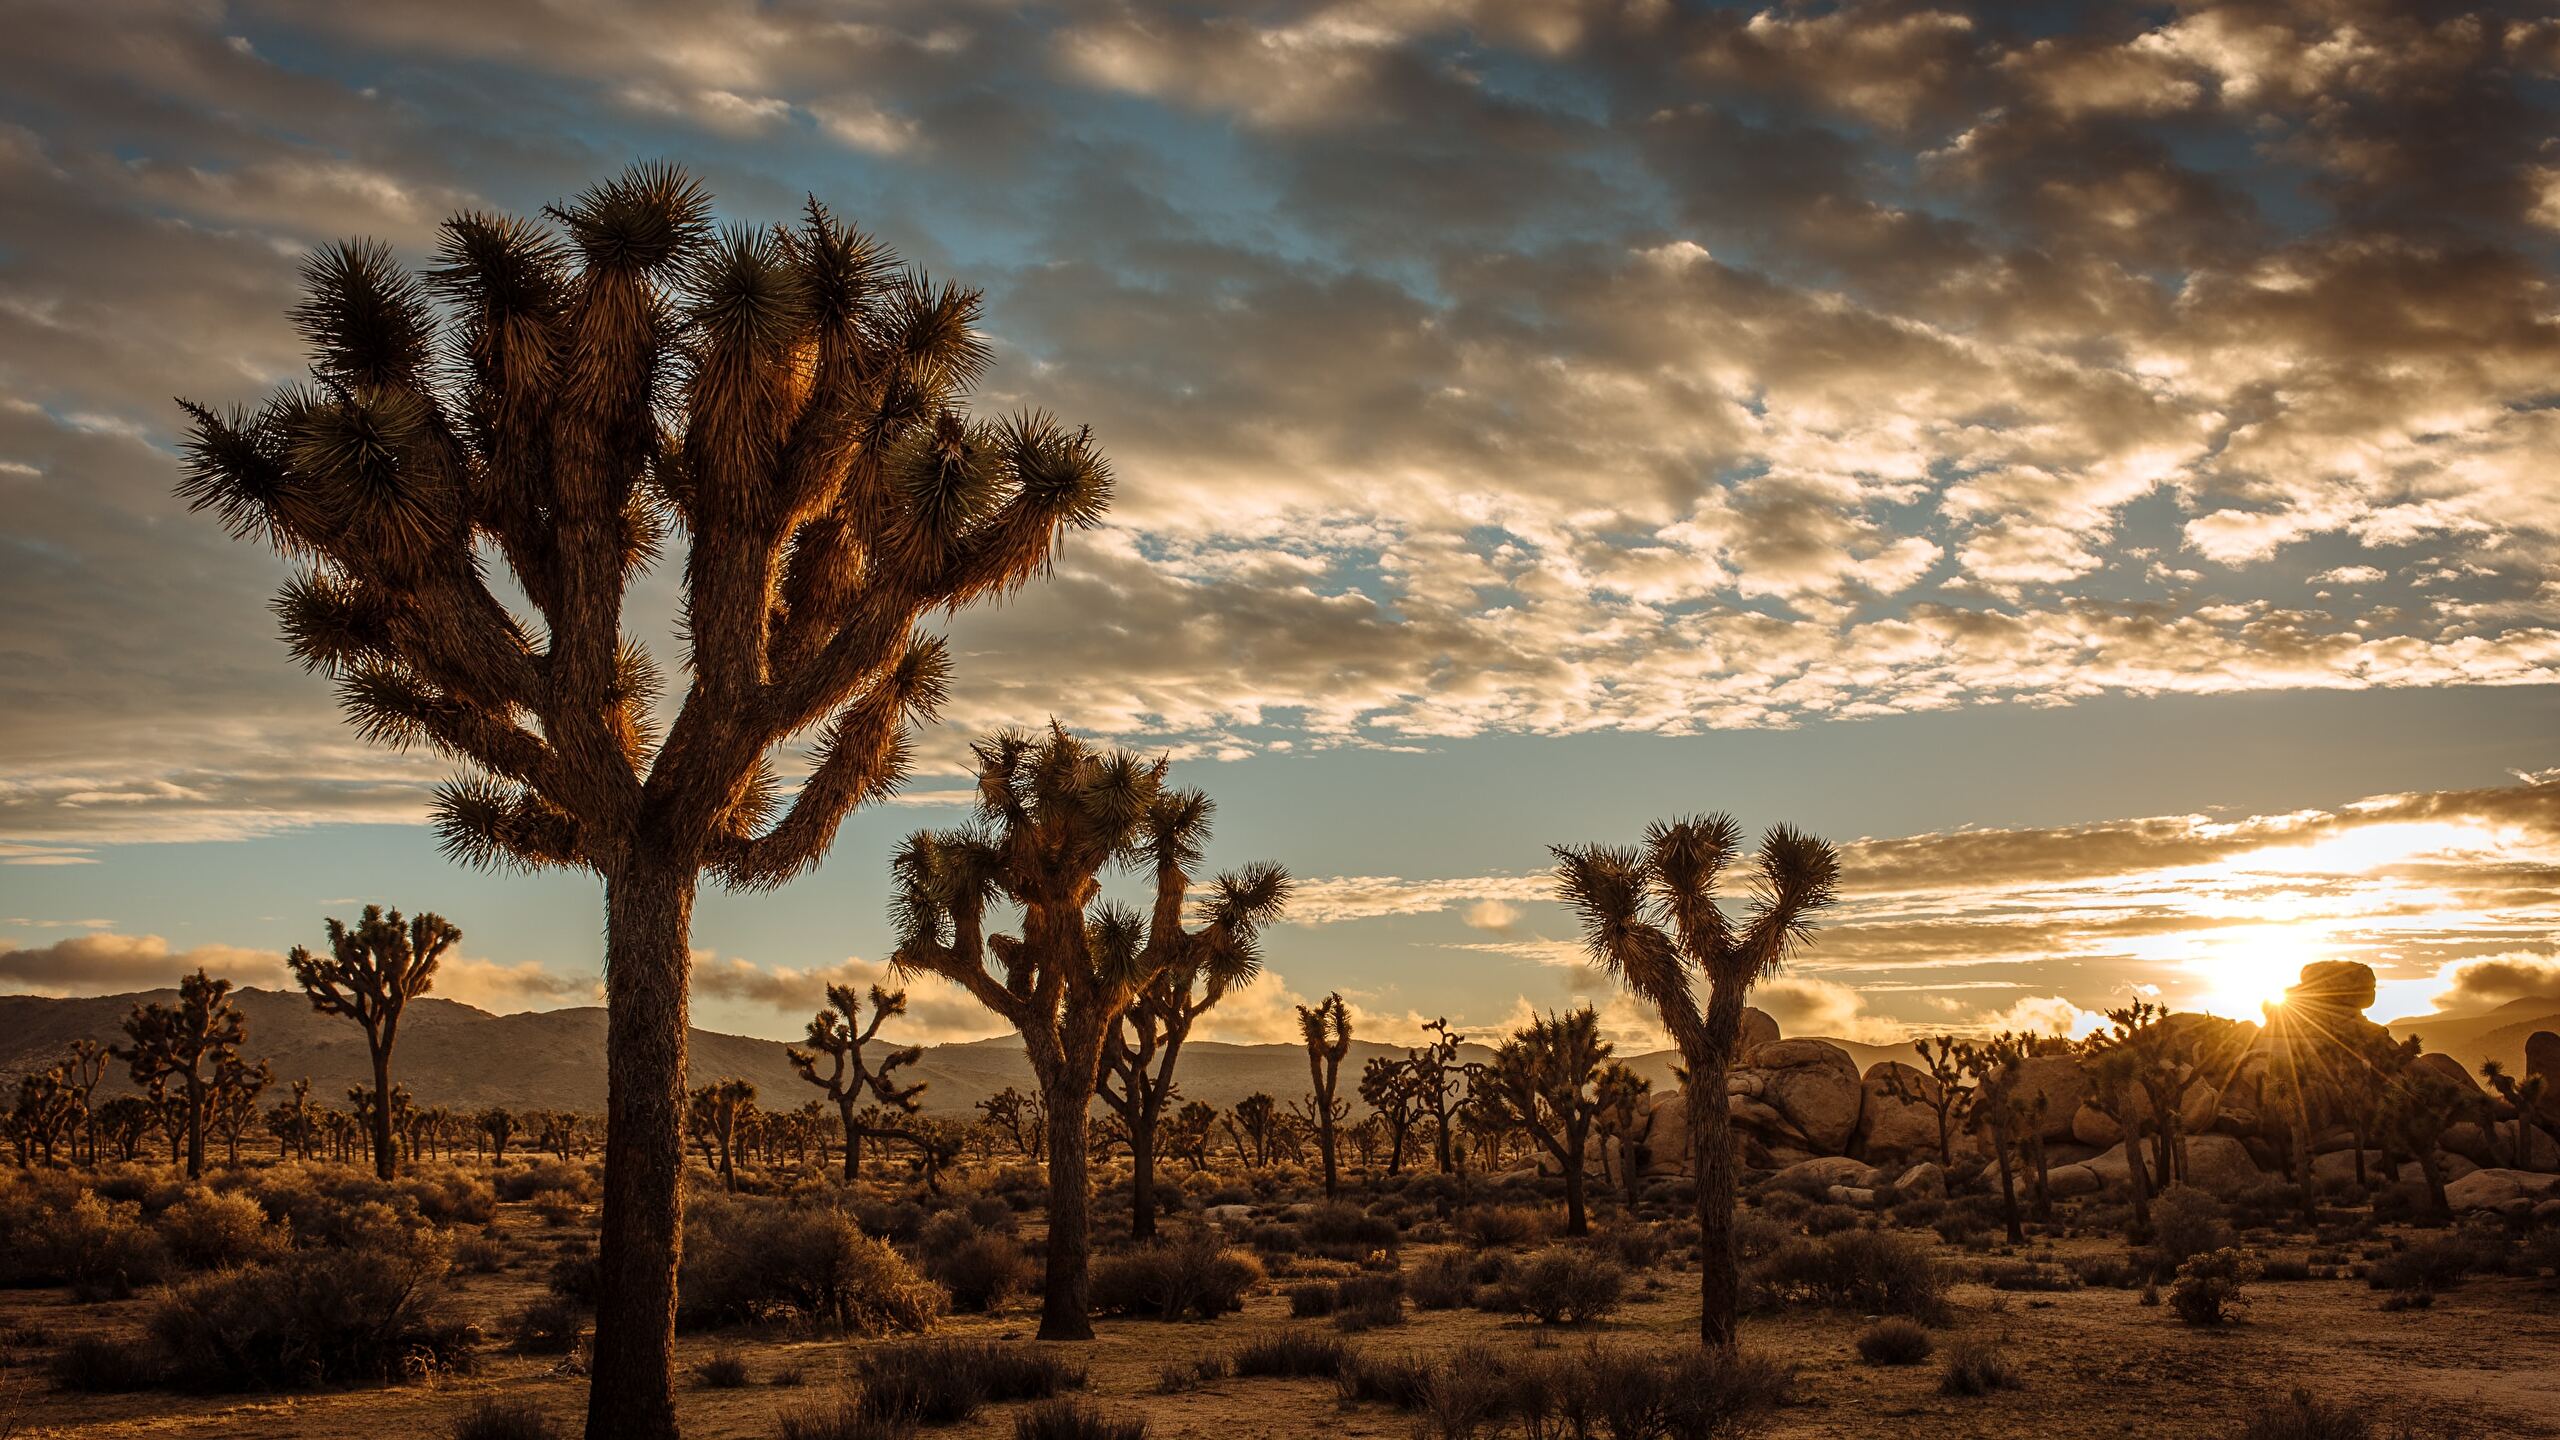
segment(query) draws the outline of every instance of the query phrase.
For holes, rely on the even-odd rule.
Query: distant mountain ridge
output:
[[[602,1110],[605,1096],[605,1012],[600,1006],[496,1015],[459,1002],[426,997],[405,1010],[395,1055],[395,1076],[422,1105]],[[351,1086],[370,1083],[369,1061],[359,1029],[347,1020],[317,1015],[299,993],[247,988],[234,992],[248,1023],[247,1056],[270,1060],[280,1081],[309,1076],[317,1094],[339,1102]],[[125,995],[67,998],[0,996],[0,1085],[60,1059],[77,1039],[122,1040],[121,1021],[137,1003],[174,1001],[173,988]],[[1184,1096],[1226,1107],[1258,1090],[1289,1099],[1309,1088],[1305,1053],[1298,1045],[1188,1041],[1176,1073]],[[1006,1086],[1030,1091],[1033,1077],[1018,1040],[1000,1037],[924,1047],[924,1058],[899,1075],[928,1083],[921,1098],[928,1113],[963,1113]],[[687,1053],[692,1084],[738,1075],[755,1083],[766,1106],[791,1106],[818,1094],[788,1066],[784,1042],[694,1029]],[[1343,1067],[1347,1090],[1371,1056],[1403,1056],[1404,1047],[1356,1039]],[[1673,1086],[1674,1051],[1626,1057],[1660,1091]],[[1839,1042],[1864,1066],[1904,1050]],[[1488,1060],[1491,1047],[1473,1042],[1461,1048],[1465,1061]],[[121,1067],[110,1066],[109,1092],[130,1089]]]
[[[413,1002],[403,1016],[394,1075],[421,1104],[601,1111],[605,1096],[605,1012],[600,1006],[496,1015],[462,1003],[430,997]],[[360,1030],[346,1020],[317,1015],[299,993],[251,988],[234,992],[248,1023],[247,1055],[270,1060],[280,1081],[309,1076],[317,1093],[335,1103],[371,1075]],[[58,1060],[81,1038],[117,1042],[122,1020],[137,1003],[173,1001],[174,989],[100,997],[0,996],[0,1085]],[[1256,1090],[1291,1099],[1309,1088],[1304,1050],[1293,1044],[1249,1044],[1196,1040],[1186,1043],[1177,1074],[1184,1096],[1226,1107]],[[1000,1037],[925,1047],[924,1058],[900,1075],[928,1086],[921,1098],[928,1113],[967,1113],[979,1101],[1009,1086],[1029,1092],[1033,1078],[1018,1040]],[[2479,1014],[2414,1017],[2390,1023],[2474,1068],[2493,1056],[2521,1071],[2525,1037],[2537,1029],[2560,1030],[2560,1004],[2522,1000]],[[764,1104],[788,1108],[818,1093],[797,1077],[784,1056],[785,1041],[692,1030],[688,1054],[692,1083],[740,1075],[758,1086]],[[1676,1052],[1665,1050],[1624,1057],[1661,1092],[1673,1088]],[[1371,1056],[1403,1056],[1403,1047],[1356,1039],[1344,1065],[1346,1090]],[[1909,1059],[1910,1048],[1834,1040],[1864,1070],[1881,1059]],[[110,1066],[108,1093],[130,1089],[121,1066]],[[1484,1061],[1492,1051],[1481,1043],[1464,1046],[1463,1059]]]

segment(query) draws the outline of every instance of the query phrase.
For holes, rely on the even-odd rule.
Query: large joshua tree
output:
[[[674,1436],[671,1354],[680,1218],[690,918],[700,877],[742,890],[772,888],[818,863],[847,812],[899,780],[909,723],[933,710],[947,683],[944,647],[914,630],[920,617],[1005,593],[1044,571],[1063,527],[1093,524],[1109,496],[1108,469],[1088,435],[1035,413],[984,424],[960,408],[987,361],[974,291],[931,284],[812,200],[797,225],[713,230],[709,195],[677,169],[639,167],[548,213],[551,224],[473,213],[446,222],[433,268],[413,277],[377,242],[348,242],[312,257],[297,321],[312,351],[312,378],[250,414],[196,406],[182,494],[237,536],[267,541],[304,566],[276,604],[294,656],[338,679],[347,714],[370,740],[431,747],[465,767],[435,798],[435,821],[448,854],[478,865],[585,868],[604,881],[609,1070],[599,1300],[586,1433],[599,1440]],[[622,625],[627,591],[663,548],[677,548],[686,684],[671,717],[657,712],[658,667]],[[802,734],[815,739],[806,778],[785,798],[770,752]],[[487,570],[505,568],[531,613],[511,610]]]
[[[1246,947],[1284,907],[1291,883],[1280,867],[1261,863],[1219,877],[1198,908],[1198,929],[1183,928],[1196,852],[1171,845],[1148,815],[1167,796],[1165,763],[1087,744],[1053,724],[1045,733],[1001,732],[974,744],[980,798],[973,826],[911,836],[893,861],[899,967],[952,979],[1021,1034],[1047,1111],[1049,1200],[1041,1339],[1090,1339],[1087,1274],[1089,1254],[1088,1117],[1108,1037],[1136,996],[1168,968],[1226,947]],[[1098,899],[1100,872],[1124,863],[1153,874],[1151,915]],[[1020,909],[1020,935],[986,933],[986,910],[1000,900]]]
[[[1813,916],[1836,900],[1839,865],[1833,846],[1785,825],[1767,831],[1754,858],[1752,898],[1738,924],[1718,906],[1716,888],[1740,848],[1740,827],[1727,815],[1654,823],[1641,847],[1556,847],[1560,897],[1580,915],[1588,952],[1654,1008],[1682,1056],[1701,1239],[1701,1339],[1708,1347],[1732,1347],[1738,1299],[1733,1241],[1734,1177],[1726,1087],[1749,990],[1811,939]],[[1701,978],[1708,989],[1702,1006],[1696,988]]]
[[[828,984],[825,1004],[809,1021],[806,1034],[807,1050],[786,1046],[786,1056],[803,1080],[820,1088],[838,1107],[845,1140],[843,1178],[848,1186],[858,1180],[863,1139],[890,1138],[903,1133],[864,1123],[860,1113],[874,1099],[885,1112],[910,1115],[919,1108],[924,1082],[902,1086],[893,1079],[894,1072],[922,1060],[921,1047],[901,1047],[880,1055],[875,1063],[867,1063],[863,1051],[876,1038],[883,1022],[905,1012],[908,995],[870,986],[871,1017],[866,1025],[861,1019],[861,999],[849,985]],[[829,1057],[830,1069],[822,1076],[817,1068],[820,1054]]]
[[[1154,1176],[1163,1108],[1180,1093],[1173,1075],[1183,1047],[1198,1018],[1260,973],[1254,926],[1218,928],[1214,923],[1203,932],[1204,941],[1177,947],[1172,958],[1145,983],[1109,1033],[1098,1084],[1098,1095],[1125,1126],[1132,1155],[1132,1237],[1144,1241],[1156,1234]],[[1161,792],[1146,810],[1141,847],[1154,866],[1160,895],[1168,882],[1167,867],[1185,876],[1203,861],[1215,803],[1195,788]],[[1223,887],[1214,906],[1230,894]],[[1285,897],[1286,877],[1280,876],[1281,894]]]
[[[298,945],[287,954],[288,965],[317,1013],[353,1018],[365,1033],[377,1095],[391,1091],[390,1063],[405,1004],[430,990],[440,959],[461,937],[460,930],[432,912],[405,921],[399,911],[367,906],[353,927],[331,918],[325,922],[329,953],[320,956]],[[396,1165],[388,1108],[376,1106],[372,1113],[377,1174],[384,1181],[394,1177]]]
[[[1329,994],[1314,1007],[1296,1006],[1303,1044],[1307,1052],[1312,1086],[1306,1114],[1318,1145],[1326,1198],[1337,1198],[1339,1187],[1338,1160],[1340,1122],[1347,1117],[1348,1103],[1338,1097],[1340,1067],[1349,1050],[1353,1031],[1346,1004],[1338,992]]]

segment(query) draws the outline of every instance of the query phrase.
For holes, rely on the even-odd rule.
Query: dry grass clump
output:
[[[446,1433],[449,1440],[562,1440],[563,1432],[545,1413],[527,1401],[485,1397],[464,1413]]]
[[[1342,1339],[1307,1329],[1291,1328],[1249,1341],[1234,1352],[1228,1366],[1238,1377],[1338,1378],[1353,1353]]]
[[[300,1251],[274,1264],[248,1266],[191,1281],[170,1291],[149,1316],[149,1332],[168,1357],[172,1378],[182,1385],[208,1390],[275,1390],[354,1381],[392,1381],[467,1368],[477,1332],[445,1310],[440,1283],[446,1271],[445,1249],[431,1234],[361,1250]]]
[[[2181,1320],[2190,1325],[2207,1326],[2231,1323],[2246,1306],[2242,1288],[2260,1274],[2256,1258],[2234,1247],[2191,1255],[2180,1267],[2169,1295],[2170,1305]]]
[[[1463,1347],[1438,1364],[1356,1359],[1345,1365],[1338,1382],[1346,1404],[1374,1399],[1418,1416],[1420,1435],[1448,1440],[1485,1435],[1508,1423],[1533,1440],[1737,1440],[1763,1431],[1794,1390],[1794,1369],[1763,1354],[1685,1348],[1667,1353],[1593,1343],[1577,1352],[1501,1351],[1480,1344]]]
[[[1033,1404],[1016,1415],[1013,1432],[1016,1440],[1145,1440],[1149,1426],[1143,1417],[1107,1415],[1091,1404],[1067,1397],[1058,1397]]]
[[[873,1347],[862,1356],[855,1406],[869,1420],[940,1426],[966,1420],[985,1404],[1049,1398],[1065,1390],[1082,1389],[1088,1376],[1084,1367],[1052,1351],[1031,1345],[945,1339],[905,1340]]]
[[[1511,1313],[1526,1314],[1544,1324],[1580,1324],[1602,1319],[1615,1312],[1623,1301],[1625,1273],[1603,1255],[1580,1247],[1555,1246],[1509,1268],[1504,1277],[1490,1286],[1480,1303],[1484,1308]]]
[[[1902,1366],[1916,1364],[1927,1359],[1934,1353],[1935,1343],[1928,1330],[1916,1322],[1902,1317],[1888,1317],[1867,1328],[1856,1340],[1856,1349],[1867,1364],[1879,1366]]]
[[[1998,1344],[1976,1337],[1968,1337],[1950,1346],[1940,1382],[1940,1393],[1951,1396],[1976,1397],[2019,1386],[2022,1382],[2015,1363]]]

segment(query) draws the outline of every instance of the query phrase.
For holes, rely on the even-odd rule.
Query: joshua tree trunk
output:
[[[641,1440],[673,1440],[678,1435],[673,1406],[672,1330],[680,1249],[690,920],[695,887],[691,868],[633,857],[607,881],[608,1119],[599,1265],[600,1286],[586,1434]]]
[[[1156,1104],[1150,1103],[1142,1106],[1142,1123],[1131,1127],[1129,1138],[1132,1160],[1132,1239],[1143,1242],[1155,1238],[1156,1231],[1154,1195],[1155,1141],[1157,1125]]]
[[[186,1166],[188,1179],[201,1179],[204,1167],[204,1136],[206,1103],[205,1086],[191,1075],[187,1082],[188,1112],[186,1127]]]
[[[1564,1162],[1564,1177],[1567,1208],[1567,1235],[1571,1237],[1586,1236],[1589,1232],[1586,1211],[1586,1185],[1585,1166],[1587,1162],[1586,1141],[1577,1136],[1570,1144]]]
[[[1037,1338],[1045,1340],[1088,1340],[1094,1337],[1088,1314],[1089,1215],[1090,1203],[1086,1125],[1088,1107],[1095,1090],[1094,1065],[1085,1066],[1081,1088],[1071,1073],[1043,1086],[1047,1108],[1049,1189],[1043,1310]]]
[[[1733,1229],[1734,1173],[1731,1150],[1731,1124],[1725,1097],[1728,1064],[1724,1048],[1714,1047],[1712,1052],[1688,1056],[1687,1109],[1700,1236],[1701,1300],[1700,1334],[1703,1345],[1728,1350],[1734,1345],[1738,1300]],[[1710,1025],[1716,1024],[1718,1006],[1711,1006]],[[1739,1001],[1735,1000],[1734,1028],[1738,1031]]]
[[[2003,1217],[2007,1239],[2013,1244],[2023,1243],[2023,1231],[2017,1200],[2011,1138],[2007,1122],[1995,1116],[1993,1122],[1993,1141],[2000,1174]]]
[[[2421,1144],[2415,1147],[2415,1160],[2420,1170],[2428,1196],[2430,1218],[2439,1222],[2449,1222],[2452,1217],[2441,1165],[2437,1162],[2435,1148],[2431,1145]]]
[[[839,1102],[844,1139],[843,1179],[849,1189],[855,1184],[859,1175],[863,1135],[856,1117],[855,1097],[849,1095]]]
[[[2137,1231],[2147,1234],[2150,1227],[2150,1187],[2148,1171],[2143,1158],[2138,1128],[2128,1119],[2125,1129],[2125,1147],[2132,1200],[2133,1222]],[[2124,1108],[2128,1118],[2133,1114],[2132,1105],[2128,1102]]]
[[[389,1065],[390,1057],[386,1047],[375,1046],[371,1054],[375,1099],[371,1121],[376,1174],[380,1180],[389,1181],[396,1177],[396,1165],[390,1097]]]

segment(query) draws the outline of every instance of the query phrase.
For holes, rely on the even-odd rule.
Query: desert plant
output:
[[[2185,1185],[2173,1185],[2162,1191],[2154,1207],[2153,1246],[2164,1271],[2173,1270],[2194,1255],[2229,1248],[2235,1240],[2221,1203],[2207,1192]]]
[[[1297,1016],[1311,1074],[1311,1090],[1306,1117],[1317,1141],[1322,1171],[1323,1192],[1328,1201],[1338,1196],[1338,1131],[1349,1105],[1338,1097],[1339,1071],[1351,1043],[1352,1029],[1345,1002],[1338,992],[1327,995],[1316,1007],[1297,1006]]]
[[[583,1314],[576,1301],[560,1296],[546,1296],[531,1301],[517,1313],[510,1327],[515,1348],[526,1354],[564,1355],[574,1351],[584,1333]]]
[[[1514,1247],[1544,1242],[1551,1233],[1551,1219],[1546,1215],[1524,1206],[1486,1204],[1473,1206],[1459,1213],[1454,1221],[1459,1233],[1475,1246],[1481,1248]]]
[[[52,1385],[65,1392],[100,1394],[132,1392],[152,1388],[165,1380],[165,1368],[158,1354],[150,1347],[97,1335],[82,1335],[68,1342],[50,1357],[48,1371]]]
[[[183,1127],[187,1178],[202,1178],[204,1158],[204,1134],[227,1072],[242,1073],[237,1053],[246,1036],[246,1020],[231,1001],[232,981],[212,978],[202,968],[181,980],[177,1005],[138,1004],[122,1023],[129,1041],[112,1052],[127,1064],[134,1084],[150,1093],[156,1101],[166,1097]]]
[[[1859,1354],[1868,1364],[1880,1366],[1900,1366],[1917,1364],[1934,1354],[1935,1343],[1926,1328],[1911,1319],[1895,1316],[1881,1319],[1861,1333],[1855,1343]]]
[[[2246,1308],[2242,1288],[2260,1274],[2259,1262],[2251,1255],[2233,1247],[2194,1254],[2180,1265],[2168,1298],[2174,1312],[2187,1324],[2201,1326],[2219,1325],[2234,1320],[2238,1311]]]
[[[1463,1251],[1442,1251],[1429,1256],[1407,1275],[1407,1293],[1418,1309],[1432,1310],[1465,1308],[1475,1303],[1475,1283],[1471,1275],[1472,1259]]]
[[[169,1356],[174,1380],[205,1390],[283,1389],[342,1382],[398,1380],[425,1368],[456,1369],[467,1365],[475,1331],[448,1313],[437,1284],[445,1269],[444,1251],[430,1236],[415,1236],[406,1244],[383,1243],[360,1250],[300,1251],[279,1262],[223,1272],[175,1287],[148,1315],[149,1332]]]
[[[873,1414],[855,1397],[839,1397],[831,1403],[806,1406],[781,1414],[778,1427],[778,1440],[911,1440],[916,1425],[904,1417]]]
[[[562,1431],[543,1411],[528,1401],[484,1396],[460,1416],[446,1433],[447,1440],[559,1440]]]
[[[1512,1123],[1525,1130],[1557,1166],[1563,1179],[1567,1210],[1565,1234],[1576,1238],[1588,1234],[1585,1193],[1588,1137],[1601,1105],[1594,1081],[1614,1048],[1598,1034],[1596,1013],[1588,1006],[1561,1016],[1535,1017],[1496,1049],[1493,1059],[1476,1078],[1472,1096],[1476,1103],[1494,1106]]]
[[[1966,1337],[1950,1345],[1940,1381],[1940,1393],[1952,1396],[1976,1397],[2019,1386],[2021,1378],[2014,1363],[2001,1346],[1979,1337]]]
[[[354,927],[329,917],[325,922],[329,953],[320,956],[299,945],[287,953],[288,966],[317,1013],[354,1019],[365,1034],[376,1094],[391,1094],[390,1064],[405,1004],[430,990],[441,956],[461,939],[460,930],[431,912],[406,921],[399,911],[368,905]],[[372,1115],[375,1173],[386,1182],[395,1175],[397,1159],[389,1107],[376,1106]]]
[[[947,658],[912,628],[926,615],[1004,593],[1043,572],[1063,528],[1091,524],[1107,504],[1110,477],[1089,436],[1035,414],[990,427],[959,411],[987,359],[974,292],[928,284],[812,201],[800,227],[712,229],[710,197],[680,170],[647,165],[550,212],[565,234],[509,217],[466,213],[444,225],[436,269],[414,278],[378,243],[342,243],[309,260],[300,323],[317,383],[283,392],[254,417],[195,406],[182,495],[238,537],[265,540],[310,566],[276,603],[293,653],[338,678],[348,715],[369,740],[430,744],[469,770],[438,794],[434,819],[448,853],[476,864],[586,867],[605,881],[608,1102],[601,1308],[587,1430],[597,1440],[673,1440],[673,1346],[692,901],[704,872],[733,889],[769,889],[820,860],[845,814],[900,778],[905,723],[943,695]],[[656,667],[621,628],[629,587],[661,544],[677,538],[689,679],[670,723],[659,724]],[[769,751],[822,725],[814,766],[786,803],[770,780]],[[537,617],[520,623],[482,572],[494,559]]]
[[[906,1011],[906,991],[888,991],[874,984],[869,990],[871,1013],[867,1024],[861,1020],[861,998],[850,985],[828,984],[825,1003],[808,1022],[805,1038],[808,1049],[786,1046],[786,1057],[805,1082],[818,1087],[838,1107],[844,1138],[843,1180],[849,1185],[858,1180],[863,1142],[866,1138],[904,1139],[906,1130],[864,1124],[860,1113],[872,1102],[894,1114],[913,1114],[919,1107],[924,1084],[898,1085],[893,1073],[922,1059],[921,1047],[901,1047],[884,1053],[872,1064],[863,1056],[884,1022]],[[817,1065],[822,1054],[830,1061],[828,1072],[821,1076]]]
[[[1233,1352],[1228,1363],[1233,1374],[1240,1377],[1317,1378],[1338,1378],[1353,1352],[1340,1338],[1303,1328],[1287,1328],[1250,1340]]]
[[[1189,1316],[1210,1320],[1241,1308],[1243,1295],[1263,1278],[1262,1267],[1247,1254],[1222,1247],[1206,1231],[1195,1231],[1175,1241],[1156,1243],[1102,1257],[1092,1274],[1090,1304],[1096,1312],[1175,1320]]]
[[[942,1295],[891,1246],[868,1235],[841,1211],[780,1201],[725,1199],[699,1208],[688,1219],[679,1296],[679,1321],[688,1327],[782,1319],[831,1324],[860,1335],[922,1330],[932,1324]]]
[[[694,1372],[697,1383],[708,1389],[746,1389],[752,1381],[745,1355],[734,1349],[722,1349],[707,1357],[695,1366]]]
[[[1010,1345],[980,1340],[921,1339],[886,1343],[864,1351],[859,1364],[859,1405],[862,1413],[876,1420],[900,1420],[923,1425],[944,1425],[966,1420],[985,1404],[1045,1398],[1086,1385],[1085,1369],[1040,1346]]]
[[[1624,1296],[1625,1273],[1609,1260],[1584,1248],[1556,1246],[1511,1266],[1481,1302],[1486,1308],[1529,1315],[1543,1324],[1580,1324],[1602,1319],[1615,1312]]]
[[[2306,1388],[2295,1388],[2285,1400],[2257,1406],[2233,1440],[2368,1440],[2375,1432],[2363,1406],[2323,1401]]]
[[[1748,1284],[1756,1303],[1780,1306],[1803,1305],[1903,1316],[1933,1324],[1946,1316],[1946,1277],[1925,1248],[1903,1236],[1886,1231],[1852,1230],[1821,1238],[1789,1241],[1751,1265]]]
[[[976,1233],[947,1247],[927,1250],[924,1272],[950,1294],[953,1309],[967,1313],[984,1313],[994,1310],[1008,1297],[1020,1290],[1030,1268],[1020,1245],[1008,1236]]]
[[[1342,1404],[1376,1403],[1407,1411],[1419,1408],[1428,1392],[1434,1366],[1414,1355],[1386,1356],[1355,1352],[1347,1359],[1336,1380]]]
[[[1006,731],[975,742],[980,798],[978,828],[912,835],[893,861],[898,966],[951,979],[1021,1033],[1047,1109],[1049,1195],[1041,1337],[1089,1340],[1088,1291],[1090,1256],[1087,1116],[1107,1039],[1141,988],[1183,957],[1229,948],[1252,949],[1259,930],[1284,908],[1290,887],[1285,870],[1263,863],[1218,878],[1193,931],[1182,928],[1191,878],[1183,859],[1156,853],[1162,832],[1148,823],[1150,811],[1179,797],[1165,786],[1166,766],[1120,750],[1097,750],[1054,726],[1042,736]],[[1155,872],[1152,916],[1097,898],[1098,872],[1116,863],[1146,864]],[[1021,907],[1022,935],[987,938],[982,924],[987,905],[1001,898]]]
[[[283,1251],[286,1237],[277,1233],[260,1205],[251,1195],[197,1190],[162,1212],[156,1229],[179,1263],[204,1270],[272,1259]]]
[[[1070,1397],[1055,1397],[1032,1404],[1016,1414],[1013,1429],[1015,1440],[1145,1440],[1149,1428],[1144,1417],[1107,1415],[1094,1406]]]
[[[1749,989],[1810,939],[1813,916],[1836,900],[1839,857],[1830,845],[1787,826],[1768,831],[1756,856],[1758,891],[1752,909],[1737,928],[1716,904],[1713,892],[1739,846],[1740,828],[1726,815],[1652,825],[1642,851],[1604,846],[1557,847],[1559,896],[1582,917],[1586,950],[1654,1008],[1683,1057],[1691,1152],[1697,1167],[1702,1343],[1730,1349],[1739,1297],[1732,1233],[1734,1202],[1733,1148],[1725,1092]],[[1695,987],[1702,976],[1708,986],[1703,1008]]]

